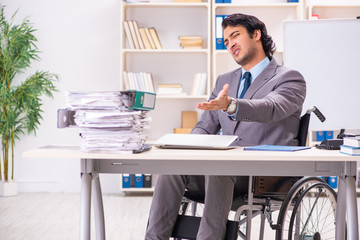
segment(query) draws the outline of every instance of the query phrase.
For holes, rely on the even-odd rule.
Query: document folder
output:
[[[155,108],[156,94],[151,92],[147,92],[132,90],[128,90],[126,91],[121,91],[121,93],[122,99],[126,106],[128,108],[132,110],[151,110]]]
[[[309,149],[312,147],[296,146],[289,146],[271,145],[258,145],[260,146],[246,147],[245,146],[244,150],[248,150],[263,151],[288,151],[286,152],[293,151],[297,151],[302,150]]]
[[[134,184],[135,188],[143,188],[143,175],[141,174],[135,174],[135,180]]]
[[[223,38],[223,32],[221,24],[222,24],[223,18],[225,16],[221,15],[216,15],[215,21],[216,21],[215,29],[216,41],[216,50],[219,50],[226,49],[224,45]]]

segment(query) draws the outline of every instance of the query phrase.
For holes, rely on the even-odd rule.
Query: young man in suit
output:
[[[253,16],[241,14],[233,14],[225,18],[222,24],[225,46],[234,59],[241,67],[218,77],[215,86],[208,102],[197,104],[198,109],[205,110],[192,132],[198,134],[217,134],[221,128],[224,135],[237,135],[238,139],[232,144],[240,146],[267,144],[278,145],[297,145],[296,135],[298,130],[301,112],[306,92],[306,86],[303,76],[298,72],[279,65],[272,56],[276,46],[269,35],[263,22]],[[164,240],[169,238],[177,216],[179,208],[185,189],[190,192],[193,196],[204,197],[205,203],[202,217],[197,237],[198,240],[220,240],[224,238],[226,231],[226,225],[233,198],[247,192],[248,177],[222,176],[190,176],[186,175],[176,176],[163,175],[158,177],[149,216],[149,224],[145,235],[145,240]]]

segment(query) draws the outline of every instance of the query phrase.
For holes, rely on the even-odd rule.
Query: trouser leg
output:
[[[205,176],[205,202],[202,219],[201,220],[198,234],[197,235],[197,240],[205,240],[224,239],[226,232],[226,225],[233,198],[234,185],[235,181],[235,177],[227,176]]]
[[[155,188],[151,205],[149,216],[149,222],[145,237],[146,240],[167,240],[169,239],[178,214],[179,208],[185,189],[185,184],[182,176],[175,175],[173,176],[166,175],[162,175],[158,177]]]
[[[170,237],[179,212],[179,208],[186,188],[187,190],[191,191],[194,196],[204,196],[204,176],[169,175],[162,175],[158,177],[155,188],[149,216],[149,222],[145,237],[146,240],[168,240]]]

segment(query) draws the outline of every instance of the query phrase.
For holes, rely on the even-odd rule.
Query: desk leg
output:
[[[355,178],[350,176],[345,178],[346,186],[346,209],[347,219],[348,239],[351,240],[357,240],[359,239],[358,226],[357,203],[355,185]]]
[[[337,197],[337,203],[336,210],[337,208],[336,215],[336,240],[340,240],[344,239],[345,233],[345,225],[346,227],[345,221],[346,217],[346,213],[347,212],[342,209],[346,209],[346,187],[345,178],[341,176],[341,177],[338,178],[339,180],[338,192]]]
[[[95,227],[96,229],[96,239],[99,240],[105,240],[105,224],[104,217],[103,202],[101,188],[99,177],[99,174],[94,174],[93,179],[93,192],[94,208]]]
[[[90,233],[91,211],[91,184],[92,178],[90,173],[82,173],[81,176],[81,192],[80,213],[80,240],[90,240]]]
[[[253,182],[252,184],[253,176],[249,176],[248,194],[248,202],[249,208],[247,211],[247,217],[246,234],[246,239],[249,240],[251,239],[251,226],[252,222],[253,204],[253,193],[252,188]]]

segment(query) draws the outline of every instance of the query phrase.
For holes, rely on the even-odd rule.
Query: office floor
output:
[[[79,239],[79,217],[80,195],[75,193],[21,193],[14,197],[0,197],[0,240],[7,240],[66,240]],[[105,215],[106,229],[106,235],[108,240],[139,240],[144,239],[144,234],[147,222],[148,212],[151,202],[151,195],[147,194],[128,195],[124,196],[119,194],[115,195],[104,194],[103,198]],[[258,220],[253,223],[253,239],[257,239]],[[274,232],[266,226],[266,239],[273,239]],[[92,239],[95,239],[94,226],[92,228]],[[358,198],[358,206],[360,206],[360,198]],[[94,222],[92,218],[92,226]]]

